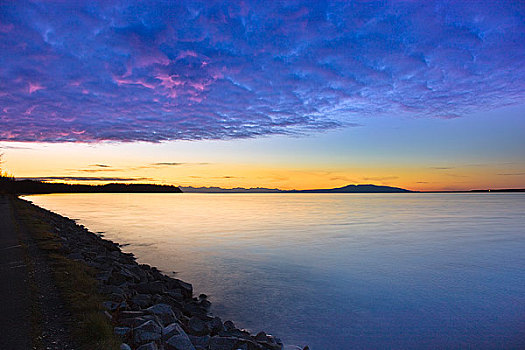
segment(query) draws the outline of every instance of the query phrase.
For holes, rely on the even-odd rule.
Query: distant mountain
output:
[[[257,187],[258,188],[245,188],[237,187],[239,188],[226,189],[218,187],[179,187],[183,192],[192,193],[401,193],[414,192],[405,189],[394,187],[370,185],[348,185],[340,188],[324,189],[300,190],[291,190],[287,191],[283,190]]]
[[[408,193],[413,191],[408,190],[396,187],[384,186],[379,186],[368,184],[362,185],[348,185],[343,187],[328,189],[297,190],[287,191],[284,192],[291,193]]]
[[[191,193],[278,193],[283,191],[277,189],[273,189],[257,187],[258,188],[243,188],[239,187],[230,189],[226,189],[218,187],[181,187],[182,192]]]

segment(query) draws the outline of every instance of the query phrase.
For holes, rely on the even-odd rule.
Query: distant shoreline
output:
[[[450,190],[432,191],[417,191],[396,187],[367,184],[349,185],[337,188],[319,189],[295,190],[285,190],[260,187],[252,188],[244,188],[240,187],[227,189],[219,187],[199,187],[152,184],[138,184],[113,183],[101,185],[90,185],[57,183],[53,183],[31,180],[17,180],[14,178],[1,177],[0,180],[0,193],[23,195],[40,194],[67,193],[224,193],[247,193],[251,194],[256,193],[320,193],[331,194],[338,193],[496,193],[525,192],[525,188],[497,189]]]

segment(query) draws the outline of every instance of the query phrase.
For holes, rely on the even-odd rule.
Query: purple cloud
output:
[[[270,2],[250,1],[234,4],[226,1],[94,2],[47,2],[15,1],[0,3],[0,141],[95,142],[106,140],[123,141],[150,141],[248,138],[271,134],[297,134],[355,125],[364,118],[376,115],[396,115],[449,119],[483,110],[525,102],[525,8],[522,1],[491,2],[435,1],[374,1],[360,2],[338,1],[288,1]]]

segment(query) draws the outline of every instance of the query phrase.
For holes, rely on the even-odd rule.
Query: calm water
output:
[[[196,293],[208,293],[214,305],[213,312],[224,319],[233,319],[238,326],[255,331],[263,329],[281,338],[287,344],[309,344],[313,349],[394,348],[400,349],[417,348],[525,348],[525,194],[66,194],[27,197],[34,203],[79,221],[93,231],[105,232],[106,238],[128,245],[123,249],[135,253],[139,261],[157,266],[165,272],[192,283]]]

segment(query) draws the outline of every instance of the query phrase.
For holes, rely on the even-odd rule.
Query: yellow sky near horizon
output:
[[[241,187],[257,187],[278,188],[286,190],[297,189],[330,188],[344,186],[350,184],[370,184],[392,186],[421,191],[514,188],[525,187],[525,167],[518,162],[505,162],[498,164],[460,164],[436,162],[413,164],[361,164],[357,161],[345,163],[335,162],[326,162],[322,164],[314,164],[296,159],[288,163],[255,158],[251,159],[241,158],[236,160],[216,154],[211,154],[206,157],[193,152],[191,156],[180,154],[169,159],[164,156],[166,149],[175,146],[168,144],[156,144],[139,147],[134,144],[100,144],[96,145],[76,144],[63,145],[53,144],[9,144],[9,148],[4,150],[4,168],[18,178],[35,177],[66,177],[62,181],[70,183],[81,183],[96,184],[125,181],[132,182],[169,184],[180,186],[214,186],[226,188]]]

